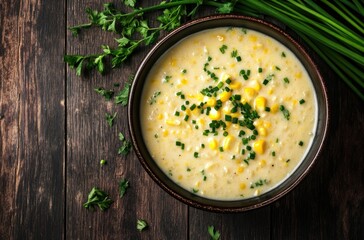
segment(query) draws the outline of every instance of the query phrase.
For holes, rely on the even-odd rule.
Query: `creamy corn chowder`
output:
[[[275,187],[292,173],[302,160],[310,147],[316,127],[316,99],[310,79],[304,67],[290,50],[272,38],[252,30],[236,28],[217,28],[197,33],[180,41],[161,57],[156,63],[148,76],[144,87],[141,104],[141,123],[144,140],[151,155],[158,165],[171,179],[184,188],[196,194],[207,198],[223,200],[233,200],[257,196]]]

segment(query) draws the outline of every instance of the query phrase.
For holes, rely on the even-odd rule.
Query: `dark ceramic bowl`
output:
[[[223,212],[240,212],[264,206],[276,200],[284,195],[294,188],[304,177],[311,169],[321,150],[327,133],[328,121],[328,101],[325,87],[322,78],[316,65],[304,49],[284,31],[269,23],[258,19],[248,17],[232,15],[222,15],[218,16],[211,16],[193,21],[182,26],[169,34],[156,45],[145,58],[141,64],[136,74],[131,90],[129,101],[128,114],[129,128],[131,135],[132,141],[136,154],[144,168],[152,178],[162,188],[174,197],[181,201],[194,207],[212,211]],[[305,158],[292,174],[286,180],[276,187],[262,195],[246,199],[231,201],[212,200],[198,196],[184,189],[171,180],[158,166],[149,153],[143,139],[141,129],[141,124],[140,101],[145,79],[153,65],[167,50],[183,38],[200,31],[219,27],[241,27],[261,32],[277,40],[290,49],[299,59],[306,69],[312,81],[317,98],[318,108],[318,122],[316,131],[311,148]]]

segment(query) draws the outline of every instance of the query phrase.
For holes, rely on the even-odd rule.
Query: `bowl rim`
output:
[[[298,185],[311,170],[317,159],[321,153],[327,138],[329,123],[329,104],[326,85],[317,65],[307,52],[306,48],[300,44],[284,30],[277,26],[271,23],[261,19],[247,16],[230,14],[226,15],[218,14],[199,18],[186,23],[182,25],[168,34],[156,43],[145,57],[139,66],[130,89],[128,109],[128,125],[132,143],[137,157],[148,174],[159,186],[173,197],[186,204],[193,207],[205,210],[224,213],[231,212],[241,212],[258,208],[265,206],[277,200],[285,195]],[[223,201],[210,199],[195,195],[184,189],[167,177],[165,173],[161,176],[161,170],[158,171],[155,166],[150,165],[149,161],[154,161],[148,152],[141,136],[139,114],[140,98],[134,97],[141,94],[145,80],[142,76],[148,74],[153,63],[149,62],[161,57],[156,55],[162,49],[167,50],[179,41],[190,35],[186,33],[190,30],[195,33],[208,29],[233,26],[237,25],[241,27],[248,24],[252,24],[263,28],[272,33],[261,32],[281,42],[283,42],[270,34],[274,33],[292,45],[288,47],[298,58],[301,62],[306,61],[304,65],[309,74],[316,93],[317,108],[317,128],[315,133],[314,142],[318,134],[317,146],[313,146],[314,141],[310,148],[315,150],[309,160],[306,160],[308,153],[291,175],[292,176],[305,161],[306,166],[301,170],[300,174],[287,185],[289,177],[279,184],[260,196],[246,199]],[[284,185],[284,190],[278,191],[274,196],[268,196],[269,193]],[[255,203],[244,205],[238,205],[249,199]],[[202,26],[209,25],[213,25],[199,30],[195,30]],[[229,21],[234,23],[227,25],[221,23]],[[322,132],[316,133],[321,125]],[[171,184],[176,185],[171,189]],[[250,25],[247,29],[253,29]],[[297,51],[301,55],[297,56]],[[312,67],[307,70],[307,66]]]

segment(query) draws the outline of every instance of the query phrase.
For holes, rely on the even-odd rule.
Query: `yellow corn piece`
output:
[[[217,140],[212,138],[211,138],[208,140],[209,148],[213,150],[217,149],[218,145]]]
[[[275,113],[277,112],[279,108],[278,104],[273,104],[270,109],[270,112]]]
[[[264,111],[266,106],[266,98],[265,98],[261,96],[257,96],[259,97],[255,98],[255,109],[262,111]]]
[[[263,125],[263,121],[260,119],[258,119],[254,121],[253,125],[257,127],[258,127]]]
[[[271,127],[271,123],[267,121],[265,121],[263,125],[265,128],[270,128]]]
[[[166,122],[167,125],[174,126],[179,126],[181,123],[182,122],[176,119],[167,119]]]
[[[259,141],[258,139],[255,143],[254,141],[253,147],[254,151],[259,154],[263,154],[265,149],[264,150],[265,141],[261,139]]]
[[[164,137],[168,136],[169,132],[167,131],[169,130],[163,129],[162,133]]]
[[[258,130],[259,135],[262,136],[267,136],[267,132],[266,128],[262,127],[259,127]]]
[[[237,81],[233,81],[235,82],[230,83],[229,87],[234,90],[236,90],[240,88],[241,87],[241,83]]]
[[[185,85],[189,82],[188,81],[187,79],[183,79],[179,82],[182,82],[180,83]]]
[[[233,139],[234,141],[234,137],[230,135],[229,135],[225,137],[223,141],[223,149],[226,150],[230,149],[230,148],[232,144]]]
[[[250,41],[252,42],[256,42],[257,40],[257,36],[253,35],[252,34],[249,38]]]
[[[302,76],[302,72],[298,72],[295,74],[295,78],[301,78]]]
[[[259,82],[255,80],[254,82],[253,80],[253,84],[251,86],[257,93],[261,88],[261,86]]]
[[[198,101],[202,101],[204,99],[204,95],[203,95],[200,93],[199,92],[196,96],[196,98]]]
[[[237,169],[238,174],[239,173],[242,173],[244,171],[244,167],[243,166],[239,166]]]
[[[228,101],[230,97],[232,94],[232,92],[231,91],[227,92],[225,91],[220,94],[219,95],[219,99],[223,102],[224,102]]]
[[[256,94],[256,91],[252,88],[247,88],[249,87],[245,88],[244,89],[244,96],[245,96],[247,100],[251,100]]]
[[[263,159],[264,160],[260,160],[259,163],[260,166],[263,167],[266,165],[266,161]]]
[[[241,190],[244,190],[246,188],[246,184],[244,183],[240,183],[239,186]]]
[[[270,88],[268,91],[269,96],[270,95],[274,92],[273,88]]]
[[[224,106],[222,109],[223,113],[226,114],[230,114],[230,110],[229,106]]]
[[[203,126],[205,122],[204,119],[201,118],[197,120],[198,123],[202,126]]]
[[[170,60],[169,64],[172,66],[176,66],[176,58],[175,60],[174,58]]]
[[[209,114],[210,119],[215,120],[219,120],[221,116],[221,114],[219,110],[217,111],[213,108],[212,108]]]
[[[216,99],[213,97],[209,97],[211,98],[208,98],[206,102],[206,106],[214,107],[216,104]]]
[[[163,114],[158,114],[157,117],[158,120],[162,120],[163,118]]]

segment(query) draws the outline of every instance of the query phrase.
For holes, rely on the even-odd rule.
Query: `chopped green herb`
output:
[[[194,188],[192,189],[193,193],[197,193],[199,190]]]
[[[260,66],[258,69],[259,74],[260,72],[261,74],[263,70]]]
[[[169,80],[173,77],[168,75],[164,77],[162,81],[164,83],[169,83]]]
[[[187,73],[187,71],[188,70],[184,69],[181,71],[183,74]]]
[[[286,57],[286,56],[285,52],[282,52],[281,55],[282,57]]]
[[[303,99],[302,98],[299,102],[301,105],[305,103],[305,100]]]
[[[176,116],[180,116],[180,112],[178,111],[176,111],[174,115]]]
[[[270,112],[270,108],[269,107],[265,107],[265,111],[268,112]]]
[[[305,145],[304,144],[304,142],[303,141],[299,141],[298,145],[301,146]]]
[[[92,208],[99,207],[100,210],[103,211],[109,208],[110,206],[113,202],[105,192],[95,187],[94,186],[88,195],[87,203],[86,201],[83,205],[86,209]]]
[[[97,93],[102,96],[108,101],[111,100],[112,96],[113,98],[114,92],[113,90],[107,90],[103,88],[97,88],[95,89],[94,89],[96,93]]]
[[[276,70],[280,71],[282,69],[280,67],[276,66],[275,65]]]
[[[107,122],[110,127],[114,126],[113,125],[114,120],[117,114],[117,113],[116,111],[113,115],[106,113],[105,116]]]
[[[128,187],[129,189],[129,181],[125,179],[121,179],[119,182],[118,188],[119,192],[119,195],[121,199],[125,194]]]
[[[216,231],[214,227],[215,226],[208,226],[208,232],[211,238],[211,240],[218,240],[220,239],[220,235],[219,231]]]
[[[138,219],[137,222],[137,230],[141,231],[145,230],[148,226],[148,224],[145,220],[141,219]]]
[[[115,103],[117,104],[121,104],[122,106],[126,106],[128,102],[128,100],[131,84],[126,82],[123,88],[114,98]]]
[[[189,168],[185,169],[189,172],[192,170]]]
[[[100,161],[100,165],[103,165],[101,166],[106,165],[107,161],[103,159],[101,160]]]
[[[272,155],[273,157],[277,155],[276,154],[275,151],[272,151]]]
[[[235,58],[239,55],[238,54],[237,50],[233,50],[231,53],[231,57],[234,58]]]
[[[228,48],[226,45],[222,45],[219,49],[221,53],[223,53],[224,54],[226,49]]]
[[[200,157],[199,156],[198,152],[194,152],[194,157],[196,158]]]
[[[263,81],[263,84],[266,85],[271,81],[274,75],[273,74],[269,74]]]
[[[122,143],[122,145],[118,150],[118,154],[126,156],[130,151],[132,147],[131,142],[129,140],[125,139],[124,135],[120,132],[119,135],[119,139]]]
[[[288,78],[286,77],[282,80],[284,80],[284,82],[288,84],[290,82]]]
[[[159,91],[155,91],[157,92],[154,92],[152,96],[149,98],[148,103],[151,105],[155,103],[156,103],[156,98],[162,93]]]
[[[254,188],[262,186],[265,184],[268,184],[269,183],[267,179],[261,180],[263,179],[259,179],[259,180],[252,184],[252,185],[249,187],[253,189]]]
[[[290,114],[288,110],[282,105],[281,104],[279,108],[280,110],[283,114],[284,118],[286,118],[288,121],[290,118]]]

